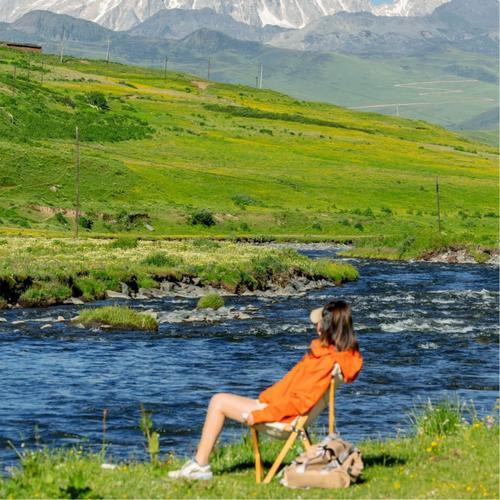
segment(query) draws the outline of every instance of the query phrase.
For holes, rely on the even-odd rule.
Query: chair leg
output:
[[[252,439],[253,450],[255,459],[255,464],[256,482],[257,484],[261,483],[263,474],[263,466],[259,446],[259,442],[258,433],[256,429],[252,426],[250,428]]]
[[[288,438],[286,442],[275,461],[264,480],[264,484],[268,484],[273,478],[285,457],[288,452],[294,443],[298,435],[298,431],[293,431]]]

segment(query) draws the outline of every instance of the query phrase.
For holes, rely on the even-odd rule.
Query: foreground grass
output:
[[[94,239],[75,241],[68,239],[26,238],[9,237],[0,240],[0,301],[12,304],[18,303],[23,306],[40,306],[59,303],[72,296],[88,301],[104,298],[106,290],[120,291],[123,282],[134,292],[142,288],[158,287],[162,281],[177,281],[198,279],[201,285],[209,285],[238,293],[247,290],[265,289],[270,282],[285,285],[293,276],[304,276],[311,279],[327,279],[339,283],[357,278],[358,274],[355,268],[347,264],[326,260],[313,260],[292,250],[271,249],[266,247],[243,243],[222,242],[200,239],[188,241],[143,241],[131,238],[114,240]]]
[[[269,485],[255,485],[251,441],[247,437],[242,442],[218,449],[211,463],[216,474],[212,481],[206,482],[173,481],[166,478],[167,471],[179,466],[179,460],[169,457],[157,467],[146,463],[122,463],[114,470],[102,470],[103,455],[85,453],[80,450],[27,452],[22,461],[22,467],[9,479],[0,482],[0,496],[10,498],[243,498],[324,498],[333,494],[319,489],[301,490],[289,490],[280,485],[276,479]],[[347,490],[335,490],[334,498],[497,498],[499,465],[498,426],[494,425],[490,428],[481,420],[469,425],[462,425],[450,435],[418,435],[414,437],[360,443],[365,465],[361,481]],[[263,441],[263,458],[269,464],[277,454],[279,442]]]
[[[88,309],[81,311],[77,317],[73,321],[88,327],[99,326],[107,326],[113,328],[124,328],[137,330],[154,331],[158,331],[158,322],[153,317],[146,314],[135,311],[127,307],[121,306],[107,306],[93,309]]]
[[[368,248],[385,238],[384,245],[404,257],[427,246],[429,234],[437,235],[435,177],[440,177],[442,226],[445,240],[495,249],[498,242],[498,149],[471,141],[429,123],[347,110],[333,105],[305,102],[269,90],[199,81],[188,75],[142,68],[69,58],[60,66],[56,57],[45,56],[44,66],[17,52],[0,48],[0,230],[49,231],[70,235],[74,224],[74,125],[81,129],[81,232],[88,235],[130,233],[164,236],[290,237],[295,235],[337,241],[365,241]],[[94,92],[102,94],[106,106],[96,110]],[[210,212],[212,218],[200,219],[199,214]],[[17,79],[12,76],[16,65]]]

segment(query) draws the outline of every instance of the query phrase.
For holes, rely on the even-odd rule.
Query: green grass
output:
[[[112,56],[116,61],[162,67],[165,55],[169,55],[169,68],[205,77],[207,57],[211,56],[212,78],[217,81],[253,86],[260,63],[264,64],[264,87],[289,94],[299,99],[322,101],[344,106],[386,105],[372,110],[394,116],[396,112],[394,103],[406,103],[398,109],[402,116],[438,123],[444,126],[455,125],[495,106],[497,98],[498,64],[494,57],[455,49],[435,50],[426,55],[399,57],[360,57],[348,54],[286,50],[266,45],[243,51],[224,45],[223,50],[216,47],[204,50],[197,45],[191,50],[184,48],[178,53],[172,48],[164,48],[168,53],[141,50],[136,55],[127,43],[122,47],[115,45]],[[100,51],[73,40],[68,49],[78,57],[92,57],[105,59],[105,43]],[[60,50],[59,42],[44,42],[44,49],[58,54]],[[397,86],[411,82],[431,82],[439,83],[410,86]]]
[[[43,86],[38,83],[39,67],[34,64],[29,82],[21,69],[15,86],[12,77],[12,63],[25,56],[0,48],[0,130],[6,131],[0,137],[0,234],[70,235],[73,229],[75,189],[73,126],[81,126],[81,206],[87,229],[81,228],[82,236],[105,235],[153,237],[269,238],[353,242],[380,255],[382,246],[405,259],[425,251],[437,236],[435,178],[440,177],[443,240],[492,250],[498,243],[498,149],[463,137],[426,122],[352,111],[333,105],[301,101],[273,91],[209,82],[206,88],[190,75],[169,72],[164,80],[162,71],[70,58],[61,66],[55,57],[45,56],[46,73]],[[88,102],[91,91],[103,94],[110,110],[94,109]],[[33,121],[46,123],[45,130],[28,126]],[[88,127],[90,115],[96,126]]]
[[[0,496],[10,498],[251,498],[483,498],[497,498],[499,475],[499,427],[492,422],[492,416],[467,424],[463,422],[453,431],[437,435],[422,433],[409,437],[384,440],[369,440],[359,444],[366,465],[360,481],[347,489],[333,492],[318,489],[290,490],[280,485],[276,478],[270,485],[256,485],[250,437],[246,434],[242,441],[216,449],[210,461],[216,477],[210,482],[173,481],[167,478],[167,471],[179,467],[181,461],[171,455],[163,456],[158,465],[134,461],[118,463],[116,470],[102,470],[101,465],[105,460],[102,454],[88,453],[80,449],[31,451],[24,453],[21,466],[10,479],[0,479]],[[261,446],[264,463],[270,465],[278,452],[282,442],[263,440]],[[300,451],[298,446],[286,458],[287,463]]]
[[[124,306],[106,306],[102,307],[82,310],[79,314],[73,321],[88,327],[102,326],[106,325],[115,329],[126,329],[150,331],[158,331],[158,324],[157,320],[147,314],[141,313]]]
[[[106,239],[94,239],[72,240],[68,238],[59,239],[7,237],[1,240],[0,249],[0,299],[12,304],[19,303],[26,306],[43,306],[57,304],[72,296],[88,301],[104,298],[106,290],[120,291],[123,282],[135,293],[141,288],[156,288],[164,281],[180,281],[186,279],[198,278],[201,285],[225,289],[237,293],[249,290],[265,290],[272,283],[286,285],[293,277],[302,276],[312,279],[328,279],[337,283],[354,280],[358,277],[357,270],[349,264],[328,260],[313,260],[293,250],[271,248],[245,243],[206,240],[162,241],[139,240],[135,238],[120,238],[111,242]]]
[[[202,297],[198,300],[197,307],[199,309],[206,309],[208,308],[216,310],[224,306],[224,299],[220,295],[216,294],[209,294]]]

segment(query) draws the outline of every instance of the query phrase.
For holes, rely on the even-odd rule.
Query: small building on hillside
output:
[[[0,41],[0,46],[1,46],[27,52],[31,52],[40,53],[42,52],[42,46],[40,45],[28,43],[14,42],[8,42]]]

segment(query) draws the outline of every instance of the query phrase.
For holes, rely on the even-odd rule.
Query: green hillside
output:
[[[498,105],[498,63],[494,57],[450,49],[419,56],[366,58],[338,53],[322,53],[287,50],[252,42],[238,41],[215,32],[205,31],[195,32],[183,42],[153,41],[118,41],[112,45],[111,58],[116,61],[155,67],[163,66],[165,54],[169,57],[169,66],[172,70],[207,76],[207,59],[211,57],[211,76],[215,81],[255,86],[260,64],[264,66],[264,86],[309,101],[323,101],[350,107],[366,107],[365,111],[372,111],[396,116],[395,102],[400,104],[398,111],[401,116],[414,119],[422,119],[448,127],[452,127],[481,113],[489,111]],[[65,50],[78,57],[106,58],[106,42],[92,43],[71,40]],[[60,42],[43,41],[44,49],[57,54],[60,50]]]
[[[60,65],[55,57],[45,57],[43,68],[20,53],[0,48],[0,229],[5,233],[71,234],[75,202],[74,129],[77,124],[81,131],[81,177],[82,231],[92,235],[129,232],[168,238],[181,235],[302,237],[324,239],[351,240],[401,249],[402,254],[445,242],[475,243],[491,247],[496,245],[498,220],[497,150],[427,123],[374,114],[355,112],[331,105],[301,101],[276,92],[202,81],[188,75],[146,69],[93,61],[71,59]],[[435,177],[440,176],[443,237],[436,238]]]

